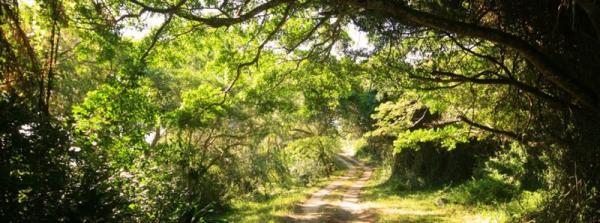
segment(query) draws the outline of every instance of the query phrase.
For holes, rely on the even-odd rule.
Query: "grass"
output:
[[[248,223],[253,222],[280,222],[284,221],[285,217],[294,212],[296,205],[309,197],[311,193],[312,193],[324,185],[324,181],[308,187],[294,187],[288,190],[282,190],[269,199],[257,201],[250,199],[240,199],[232,201],[232,210],[221,216],[221,219],[228,222],[244,222]]]
[[[279,188],[272,192],[273,195],[267,199],[261,199],[259,200],[248,197],[237,199],[232,201],[232,209],[219,217],[219,219],[226,222],[247,223],[285,222],[288,216],[296,210],[298,204],[300,204],[309,198],[311,194],[328,184],[332,180],[344,173],[343,168],[338,168],[341,170],[334,172],[331,178],[322,178],[307,186],[295,186],[287,189]]]
[[[511,222],[511,216],[517,216],[525,211],[532,210],[539,204],[541,194],[537,192],[526,192],[520,195],[518,199],[509,202],[489,204],[475,203],[466,203],[454,198],[464,192],[461,186],[419,190],[399,190],[397,184],[388,181],[390,173],[384,168],[377,168],[361,194],[362,205],[368,209],[368,214],[374,215],[378,222],[471,222]],[[232,210],[219,217],[226,222],[286,222],[288,216],[297,210],[297,205],[302,203],[314,192],[330,183],[330,179],[323,178],[309,186],[299,186],[288,189],[281,188],[271,192],[271,196],[267,199],[253,199],[248,197],[237,199],[232,202]],[[325,198],[330,201],[341,201],[343,189],[351,182],[350,180]],[[338,176],[345,173],[340,170],[333,175]],[[440,199],[445,199],[444,204],[440,204]]]
[[[423,190],[396,190],[392,183],[387,182],[387,176],[386,178],[379,168],[369,182],[368,186],[364,188],[362,200],[376,215],[379,222],[504,222],[508,221],[505,213],[498,208],[488,205],[476,205],[468,206],[450,202],[446,202],[442,205],[437,204],[439,199],[449,197],[449,192],[446,188]]]

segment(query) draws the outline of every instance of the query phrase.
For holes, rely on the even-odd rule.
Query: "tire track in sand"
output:
[[[357,223],[361,222],[374,222],[374,217],[360,202],[360,196],[363,188],[372,174],[372,169],[366,166],[360,162],[347,155],[340,154],[336,158],[349,168],[346,174],[332,182],[328,185],[316,192],[312,194],[310,198],[300,205],[299,211],[292,215],[288,216],[288,222],[353,222]],[[335,191],[344,190],[341,201],[329,201],[325,199]],[[360,178],[355,177],[360,174]]]

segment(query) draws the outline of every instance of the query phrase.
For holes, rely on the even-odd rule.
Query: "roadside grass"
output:
[[[524,207],[535,207],[540,199],[540,194],[536,192],[526,192],[518,199],[504,203],[487,204],[473,203],[461,203],[455,197],[464,193],[460,186],[415,190],[399,189],[396,183],[388,182],[389,172],[385,172],[385,168],[375,168],[374,174],[363,189],[361,196],[362,203],[369,213],[374,215],[377,222],[452,222],[512,222],[516,213],[522,212]],[[345,173],[343,170],[337,170],[331,178],[322,178],[307,186],[296,186],[288,188],[276,188],[270,191],[270,196],[266,197],[262,196],[257,198],[248,196],[233,200],[231,205],[232,209],[218,218],[222,221],[229,222],[255,223],[270,222],[285,222],[289,220],[288,216],[299,210],[297,205],[308,199],[310,195]],[[348,182],[344,182],[341,188],[325,198],[330,201],[341,201],[342,190]]]
[[[335,161],[336,170],[329,178],[325,177],[319,179],[305,186],[292,186],[288,188],[273,188],[270,192],[271,195],[267,198],[256,199],[250,196],[245,196],[238,199],[234,199],[231,203],[231,209],[218,217],[219,221],[241,223],[264,223],[285,222],[288,220],[287,216],[293,214],[301,203],[308,199],[311,195],[345,173],[346,167],[337,161]]]
[[[304,187],[293,187],[289,189],[280,189],[268,199],[262,199],[258,200],[250,198],[243,198],[232,201],[232,209],[220,217],[220,219],[227,222],[255,223],[270,222],[284,222],[287,216],[294,212],[296,205],[307,199],[312,193],[316,191],[327,183],[327,180],[322,180],[310,186]]]
[[[362,196],[362,201],[377,215],[377,222],[508,222],[508,215],[500,208],[492,205],[464,205],[447,200],[451,195],[451,190],[448,188],[444,188],[420,190],[399,190],[393,183],[387,182],[388,177],[383,173],[381,168],[377,168],[367,187],[365,187]]]

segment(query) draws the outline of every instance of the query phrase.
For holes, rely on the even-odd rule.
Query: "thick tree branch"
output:
[[[159,13],[167,13],[172,14],[178,11],[187,1],[188,0],[181,0],[173,6],[172,6],[168,8],[164,8],[154,7],[143,3],[137,0],[128,0],[131,2],[143,8],[142,12],[143,11],[147,11]]]
[[[579,82],[562,67],[560,66],[547,55],[517,36],[495,29],[480,26],[473,24],[447,19],[433,14],[412,9],[404,4],[385,1],[371,1],[349,0],[344,2],[359,8],[373,11],[380,14],[394,18],[400,22],[414,24],[432,28],[441,31],[455,33],[461,35],[488,40],[512,48],[518,52],[543,74],[544,78],[564,91],[572,97],[575,103],[596,111],[599,108],[597,96],[591,88]]]
[[[469,77],[452,73],[450,72],[434,71],[434,74],[442,75],[446,76],[451,77],[448,81],[463,81],[479,84],[487,84],[510,85],[514,86],[519,89],[531,94],[552,104],[555,106],[572,106],[573,104],[569,103],[547,94],[536,88],[513,79],[504,78],[492,79],[480,79],[476,77],[480,76],[490,71],[484,71],[473,77]]]
[[[275,0],[269,1],[261,5],[257,6],[251,10],[247,12],[236,17],[213,17],[207,18],[195,15],[187,11],[182,10],[178,9],[185,4],[186,0],[182,0],[178,2],[175,6],[167,8],[161,8],[148,5],[141,2],[137,0],[129,0],[133,3],[141,7],[147,11],[159,13],[172,13],[180,17],[190,20],[200,22],[211,27],[215,27],[230,26],[253,18],[257,15],[263,12],[276,7],[283,4],[288,3],[294,2],[294,0]]]

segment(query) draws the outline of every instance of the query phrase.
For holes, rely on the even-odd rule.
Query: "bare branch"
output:
[[[473,55],[487,60],[495,64],[501,68],[508,76],[512,76],[512,73],[505,64],[501,62],[495,58],[489,55],[485,55],[480,53],[478,53],[473,50],[469,48],[468,48],[461,43],[454,37],[450,35],[448,35],[453,42],[463,50]]]
[[[233,80],[230,84],[225,90],[225,94],[229,93],[241,75],[241,73],[243,68],[254,64],[258,62],[261,53],[267,43],[274,37],[276,33],[280,31],[281,27],[284,25],[288,18],[292,8],[292,4],[291,4],[287,6],[283,16],[281,20],[276,26],[275,28],[259,46],[257,52],[252,60],[238,65],[236,71],[236,75]]]
[[[166,27],[170,22],[173,17],[172,14],[169,14],[167,18],[163,24],[158,28],[156,32],[152,38],[150,45],[145,51],[140,58],[140,61],[144,62],[146,58],[149,54],[152,49],[153,49]]]
[[[305,34],[303,38],[291,47],[289,49],[285,49],[289,52],[291,52],[293,51],[299,46],[308,40],[329,18],[331,18],[331,15],[328,15],[323,18],[319,20],[319,21],[309,32]]]
[[[523,137],[520,135],[516,133],[508,131],[496,129],[493,128],[479,123],[477,123],[469,119],[464,116],[459,116],[458,118],[463,122],[467,124],[481,129],[489,132],[505,136],[516,140],[522,142],[524,142]]]
[[[409,74],[409,77],[426,81],[441,83],[462,83],[467,82],[479,84],[506,85],[514,86],[523,91],[531,94],[549,103],[554,106],[574,106],[574,104],[567,102],[543,92],[539,89],[521,82],[514,80],[506,78],[489,78],[485,79],[477,78],[478,77],[489,73],[493,71],[484,71],[472,77],[465,76],[449,72],[439,71],[432,71],[433,75],[434,74],[451,77],[447,79],[424,77]],[[444,87],[447,88],[452,88],[450,87]]]

